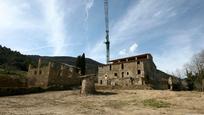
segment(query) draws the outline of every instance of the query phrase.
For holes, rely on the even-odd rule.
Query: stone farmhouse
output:
[[[56,87],[62,87],[67,86],[80,85],[80,77],[79,79],[80,73],[80,69],[76,67],[70,65],[64,64],[58,64],[51,62],[48,63],[48,65],[42,66],[41,63],[41,59],[39,59],[37,68],[32,67],[32,65],[29,65],[29,67],[27,75],[28,82],[27,83],[28,87],[39,87],[43,88]]]
[[[98,67],[98,81],[99,85],[112,86],[120,86],[124,87],[135,86],[148,86],[155,89],[168,89],[168,80],[171,76],[157,69],[155,64],[154,64],[152,55],[150,54],[143,54],[141,55],[140,55],[129,57],[118,59],[113,60],[109,61],[109,64],[106,64]]]

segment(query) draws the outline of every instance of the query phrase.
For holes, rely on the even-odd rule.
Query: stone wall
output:
[[[152,56],[150,54],[146,54],[138,57],[136,55],[135,57],[131,57],[115,60],[110,64],[108,64],[98,67],[98,84],[103,85],[120,86],[125,87],[135,85],[147,85],[152,87],[156,89],[168,89],[168,84],[167,80],[171,76],[159,70],[158,71],[155,64],[154,64]]]
[[[84,75],[86,76],[81,76],[82,80],[81,90],[81,94],[85,95],[90,94],[94,94],[96,92],[95,89],[95,79],[96,75]]]
[[[155,74],[154,79],[153,79],[149,82],[151,83],[153,88],[156,89],[169,89],[168,82],[169,77],[171,77],[171,75],[165,73],[159,70],[156,70]]]
[[[107,65],[99,67],[98,74],[98,83],[104,85],[112,85],[110,84],[119,85],[129,85],[131,83],[133,85],[140,85],[145,84],[143,80],[145,76],[144,63],[143,61],[138,61],[134,62],[131,62],[112,64]],[[111,83],[112,82],[114,83]]]
[[[76,85],[80,85],[80,80],[79,75],[80,77],[80,71],[75,68],[70,67],[62,65],[61,66],[60,68],[55,66],[56,67],[52,67],[50,71],[49,78],[49,86],[67,86]]]
[[[60,87],[76,85],[80,85],[80,77],[79,79],[80,74],[80,70],[77,68],[69,65],[61,64],[57,64],[49,62],[49,64],[45,66],[41,67],[41,60],[39,60],[38,67],[36,68],[32,68],[31,64],[29,67],[29,69],[27,74],[28,82],[28,87],[39,87],[43,88],[54,87]]]
[[[47,88],[48,84],[48,80],[50,68],[50,66],[43,66],[45,67],[35,68],[29,69],[28,74],[27,72],[28,83],[28,87],[36,87]]]

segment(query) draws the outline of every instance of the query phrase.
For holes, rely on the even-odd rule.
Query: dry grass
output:
[[[21,114],[30,115],[39,115],[37,114],[46,115],[133,115],[160,114],[170,114],[168,115],[175,114],[204,114],[204,95],[199,92],[177,92],[154,90],[110,90],[104,91],[106,90],[101,90],[97,95],[83,96],[80,95],[78,90],[76,91],[59,91],[25,95],[18,96],[0,97],[0,115],[23,115]]]

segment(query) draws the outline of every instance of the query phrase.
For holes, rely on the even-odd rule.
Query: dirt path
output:
[[[97,95],[89,96],[80,96],[78,91],[62,91],[48,92],[36,94],[24,95],[18,96],[0,97],[0,115],[23,115],[21,114],[30,115],[39,115],[37,114],[44,115],[101,115],[99,114],[106,115],[137,115],[135,114],[142,115],[153,114],[157,115],[162,114],[175,114],[173,115],[180,114],[184,115],[197,114],[204,114],[204,96],[199,92],[173,92],[169,91],[149,90],[107,90]]]

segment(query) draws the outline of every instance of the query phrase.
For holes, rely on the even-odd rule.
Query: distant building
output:
[[[54,87],[61,87],[65,86],[80,85],[80,77],[79,79],[80,73],[80,69],[76,67],[70,65],[64,64],[58,64],[50,62],[49,63],[49,64],[45,66],[41,66],[41,59],[39,59],[37,68],[33,68],[30,64],[29,66],[28,73],[27,72],[28,83],[28,87],[39,87],[43,88]]]
[[[98,83],[101,85],[119,86],[126,87],[131,86],[144,85],[148,86],[152,88],[159,89],[168,89],[168,78],[171,76],[157,69],[153,61],[153,56],[152,58],[151,54],[143,54],[141,55],[140,55],[129,57],[118,59],[113,60],[109,61],[111,63],[109,64],[103,65],[98,67]]]

